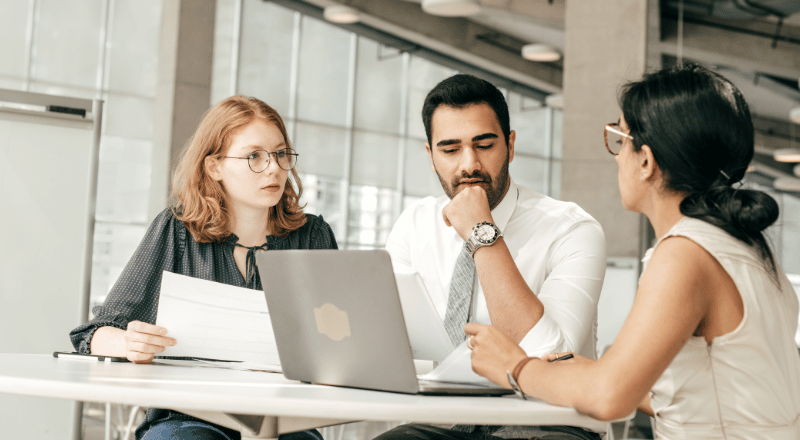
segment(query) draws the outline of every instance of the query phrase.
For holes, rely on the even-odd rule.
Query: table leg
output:
[[[105,440],[111,440],[111,404],[112,403],[108,402],[105,405]]]

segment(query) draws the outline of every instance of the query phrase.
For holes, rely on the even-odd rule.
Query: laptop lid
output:
[[[410,346],[389,255],[385,250],[285,250],[281,251],[257,251],[256,257],[274,332],[283,373],[289,379],[308,382],[405,393],[418,393],[418,383]]]

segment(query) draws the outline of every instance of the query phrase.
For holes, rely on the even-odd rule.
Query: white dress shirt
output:
[[[606,268],[606,253],[605,238],[600,224],[574,203],[556,200],[511,182],[506,195],[491,213],[524,280],[544,305],[544,314],[519,344],[531,357],[548,353],[569,351],[596,360],[597,306]],[[385,249],[390,253],[395,271],[415,271],[419,273],[441,318],[445,317],[451,280],[456,260],[465,242],[454,229],[445,225],[441,211],[451,201],[446,195],[438,198],[428,197],[415,202],[403,212],[389,235]],[[481,284],[475,282],[469,322],[492,324]]]

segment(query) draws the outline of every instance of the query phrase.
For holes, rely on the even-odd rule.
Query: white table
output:
[[[282,433],[361,420],[500,425],[572,425],[605,432],[608,424],[577,413],[574,409],[554,406],[538,401],[524,401],[515,396],[495,397],[462,397],[410,395],[306,384],[286,379],[280,374],[211,368],[152,364],[110,363],[61,359],[46,355],[0,353],[0,392],[23,395],[96,402],[103,402],[173,409],[241,431],[244,438],[275,438]]]

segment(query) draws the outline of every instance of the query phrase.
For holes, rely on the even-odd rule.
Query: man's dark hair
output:
[[[464,108],[474,104],[486,103],[492,108],[497,117],[507,145],[509,140],[510,132],[510,127],[508,107],[502,92],[489,82],[472,75],[464,74],[457,74],[442,81],[433,88],[427,95],[422,108],[422,118],[429,144],[432,144],[432,117],[435,110],[441,105],[457,108]]]

